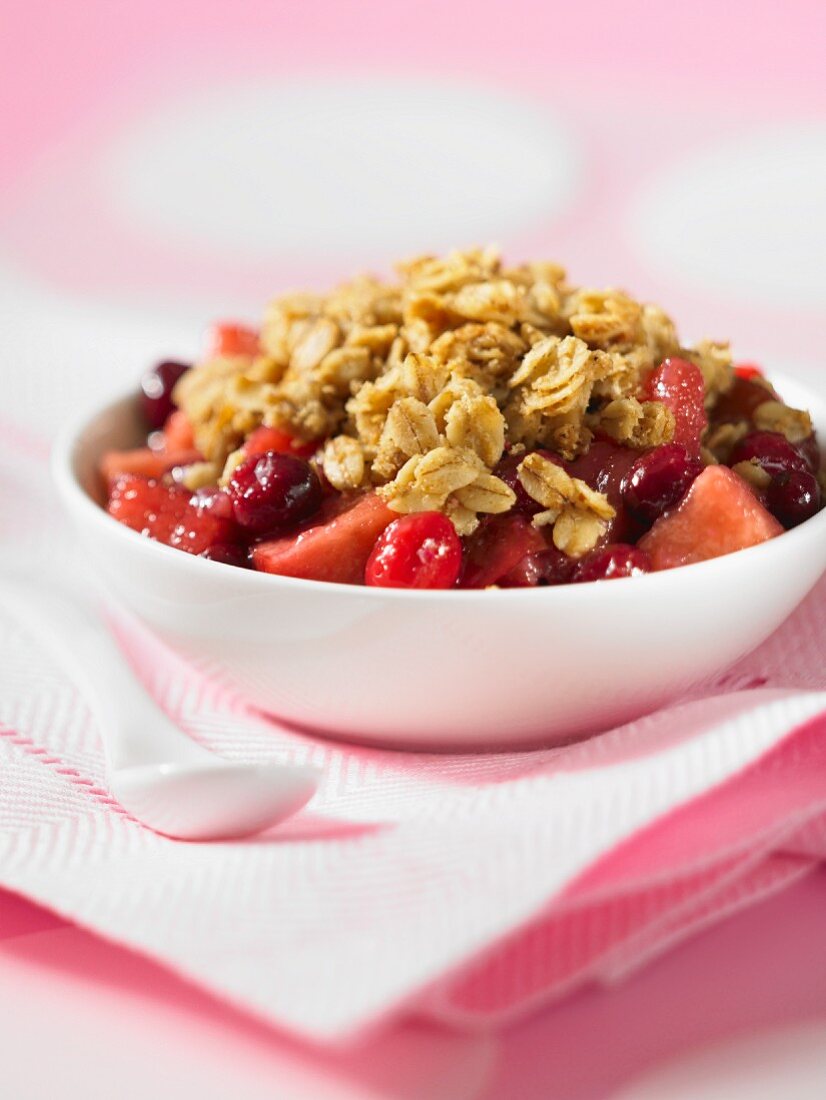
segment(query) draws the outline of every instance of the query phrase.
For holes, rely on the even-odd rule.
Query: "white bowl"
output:
[[[336,737],[396,746],[427,748],[498,748],[555,743],[606,728],[651,711],[755,648],[793,611],[826,569],[826,511],[773,541],[725,557],[663,573],[590,584],[522,590],[408,592],[298,580],[244,570],[197,558],[146,539],[110,518],[95,500],[97,459],[105,449],[139,444],[141,431],[134,397],[113,404],[65,435],[55,448],[54,471],[60,492],[98,571],[114,594],[175,650],[234,688],[263,712]],[[811,409],[822,438],[826,438],[826,404],[796,381],[780,379],[780,389],[792,404]]]

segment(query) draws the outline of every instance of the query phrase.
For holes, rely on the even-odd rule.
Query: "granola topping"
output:
[[[391,510],[402,514],[436,510],[448,516],[461,536],[471,534],[483,519],[513,509],[519,484],[541,508],[533,524],[547,528],[557,549],[578,558],[597,546],[616,514],[607,497],[536,451],[552,451],[566,464],[586,457],[595,438],[640,452],[670,443],[678,430],[673,406],[653,399],[647,380],[667,357],[687,360],[700,368],[710,426],[695,447],[705,464],[727,463],[735,446],[753,428],[779,433],[795,445],[813,435],[809,414],[783,405],[768,387],[750,422],[715,422],[714,407],[736,379],[729,345],[708,339],[686,348],[667,314],[657,305],[637,301],[622,290],[572,286],[560,265],[544,261],[508,267],[493,248],[414,258],[399,265],[392,281],[362,275],[325,294],[291,292],[268,306],[257,342],[251,331],[237,354],[216,354],[185,373],[173,390],[174,400],[192,426],[195,445],[204,461],[186,470],[184,484],[194,489],[213,482],[225,486],[244,456],[244,440],[260,426],[278,430],[310,454],[329,487],[343,493],[376,492]],[[751,462],[742,474],[759,490],[763,471]],[[498,475],[510,461],[510,485]],[[702,415],[702,386],[696,400]]]
[[[424,454],[414,454],[402,466],[394,480],[377,491],[392,510],[404,513],[436,510],[445,512],[453,521],[459,534],[471,534],[478,524],[477,513],[498,513],[508,511],[515,502],[515,494],[502,480],[487,472],[481,459],[472,450],[442,445]]]
[[[745,421],[736,423],[724,423],[711,428],[706,435],[705,446],[714,462],[727,463],[735,446],[748,434],[749,428]]]
[[[616,441],[638,449],[656,447],[673,440],[675,425],[674,416],[670,409],[661,403],[652,401],[641,402],[632,396],[612,400],[589,419],[591,427],[599,430]]]
[[[754,423],[759,430],[771,431],[784,435],[789,442],[794,444],[800,442],[812,434],[813,428],[812,422],[808,412],[791,408],[775,400],[769,400],[757,407],[753,415]]]
[[[531,453],[518,466],[519,480],[529,496],[545,509],[534,517],[534,525],[539,526],[553,525],[553,539],[555,547],[571,557],[579,557],[593,549],[606,528],[607,522],[615,517],[615,511],[604,495],[593,490],[582,480],[572,477],[560,466],[538,453]]]
[[[755,489],[762,492],[769,488],[772,480],[770,475],[764,470],[756,460],[753,459],[737,463],[732,467],[733,471],[745,480]]]
[[[360,443],[354,438],[342,435],[329,440],[325,446],[321,460],[321,465],[325,476],[331,485],[338,491],[347,491],[359,488],[364,480],[366,467],[363,450]]]

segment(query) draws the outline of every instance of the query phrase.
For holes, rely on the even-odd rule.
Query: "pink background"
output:
[[[153,142],[166,111],[183,102],[210,104],[232,89],[326,85],[334,128],[336,91],[359,83],[363,102],[382,98],[402,78],[422,93],[422,113],[440,108],[425,93],[443,82],[526,104],[534,121],[547,115],[571,160],[561,197],[515,217],[507,185],[476,221],[477,240],[497,239],[514,258],[541,252],[566,261],[577,279],[621,284],[670,308],[688,335],[731,336],[742,355],[818,376],[826,330],[826,195],[826,7],[818,2],[712,4],[467,2],[144,2],[4,2],[0,43],[0,294],[6,317],[3,375],[9,412],[46,436],[74,402],[128,382],[146,358],[186,348],[215,312],[256,316],[270,294],[296,281],[318,282],[388,260],[380,239],[326,248],[312,235],[314,209],[275,211],[306,230],[306,248],[257,249],[254,223],[230,246],[218,236],[167,238],[144,201],[141,221],[123,198],[111,157],[118,143],[132,143],[148,119]],[[285,1095],[436,1097],[436,1081],[454,1097],[604,1097],[642,1070],[701,1041],[768,1024],[826,1016],[826,963],[821,926],[826,881],[820,873],[776,899],[681,948],[615,992],[590,992],[504,1035],[483,1041],[439,1035],[412,1023],[353,1055],[319,1058],[242,1019],[157,970],[4,895],[0,899],[0,1000],[6,1037],[32,1034],[68,1049],[108,1037],[112,1073],[149,1057],[162,1039],[184,1089],[201,1068],[240,1075],[251,1097],[280,1085]],[[402,157],[384,182],[365,181],[365,203],[399,199],[399,216],[428,226]],[[3,1044],[22,1053],[0,1067],[5,1093],[35,1048]],[[303,180],[288,145],[272,176],[275,196],[283,176]],[[733,196],[743,227],[730,235],[712,232]],[[321,187],[335,188],[345,167],[332,154]],[[496,132],[480,108],[480,137],[497,157]],[[151,1066],[133,1071],[134,1096],[152,1087]],[[240,197],[232,164],[226,170],[226,210]],[[757,977],[750,962],[757,956],[783,960]],[[673,181],[691,180],[698,163],[708,171],[682,195]],[[49,1065],[41,1065],[36,1095],[50,1095]],[[148,160],[144,170],[163,179],[171,165]],[[71,1087],[83,1088],[81,1066],[68,1072]],[[205,181],[193,171],[192,189],[201,192]]]

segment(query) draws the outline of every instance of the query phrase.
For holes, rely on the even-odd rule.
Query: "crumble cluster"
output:
[[[316,460],[333,487],[343,492],[374,488],[399,513],[438,510],[448,515],[461,535],[472,533],[483,515],[508,511],[516,501],[512,489],[493,472],[506,449],[515,454],[541,446],[569,460],[587,451],[597,429],[629,447],[648,448],[670,441],[674,432],[673,414],[664,405],[639,398],[644,377],[668,354],[695,361],[704,375],[709,407],[733,382],[729,346],[706,341],[690,349],[681,346],[673,323],[659,307],[638,303],[623,292],[570,286],[561,266],[541,261],[508,268],[494,249],[422,257],[399,265],[395,282],[361,276],[325,295],[301,293],[277,298],[268,308],[261,331],[258,355],[211,358],[183,377],[174,396],[194,427],[196,444],[212,470],[230,473],[246,435],[262,424],[283,430],[303,441],[319,441]],[[540,456],[528,455],[518,471],[523,487],[544,509],[535,522],[552,525],[555,545],[575,557],[589,551],[613,513],[605,497]]]

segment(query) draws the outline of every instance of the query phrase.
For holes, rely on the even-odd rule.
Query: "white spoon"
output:
[[[208,840],[254,834],[285,819],[305,805],[318,787],[319,772],[311,766],[237,763],[219,758],[196,743],[170,721],[139,683],[113,638],[81,603],[64,592],[24,577],[0,581],[0,598],[25,629],[36,635],[68,670],[95,713],[106,754],[110,792],[130,815],[155,831],[177,839]]]

